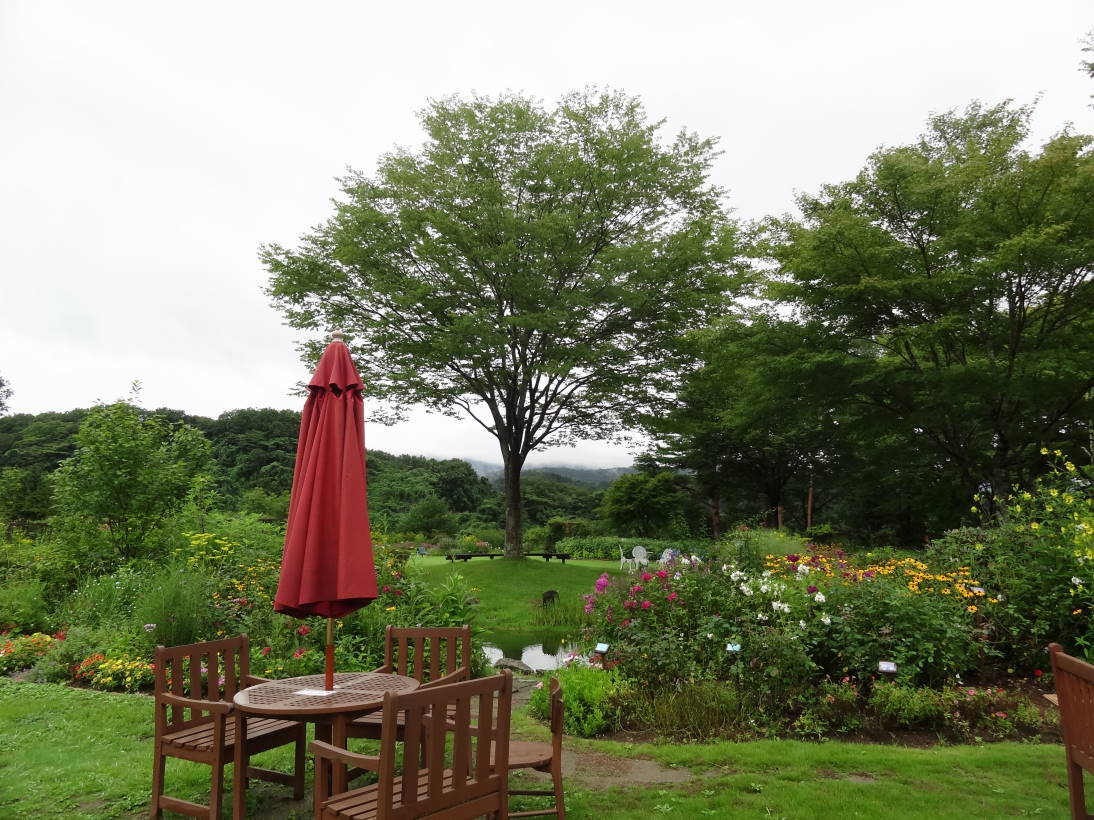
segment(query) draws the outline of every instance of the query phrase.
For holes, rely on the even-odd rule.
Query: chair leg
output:
[[[302,723],[300,727],[300,731],[295,746],[294,777],[293,778],[293,791],[294,799],[299,800],[303,798],[305,790],[306,733],[306,725]]]
[[[554,760],[551,768],[551,772],[554,785],[554,790],[557,816],[559,820],[565,820],[565,811],[564,796],[562,783],[561,760]]]
[[[160,799],[163,793],[163,787],[165,772],[166,757],[160,751],[157,740],[157,745],[153,767],[151,814],[151,819],[156,820],[162,817],[163,813],[160,803]]]
[[[1089,816],[1086,811],[1083,778],[1083,770],[1081,766],[1068,757],[1068,771],[1069,793],[1071,812],[1073,820],[1088,820]]]
[[[212,773],[211,778],[210,807],[209,816],[211,820],[220,820],[223,798],[224,774],[223,762],[218,760],[214,760],[211,766]]]

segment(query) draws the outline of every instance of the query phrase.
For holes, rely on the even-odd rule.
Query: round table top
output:
[[[403,694],[417,689],[421,684],[414,678],[387,673],[365,672],[344,672],[334,674],[334,689],[328,692],[324,689],[324,675],[320,674],[273,680],[246,688],[236,693],[234,703],[244,712],[286,717],[297,715],[317,715],[371,710],[381,707],[386,693]]]

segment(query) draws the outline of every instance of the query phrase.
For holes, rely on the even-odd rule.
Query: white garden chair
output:
[[[631,569],[637,569],[637,565],[633,558],[627,558],[621,546],[619,547],[620,561],[620,569],[630,568]]]
[[[636,570],[649,564],[648,554],[645,548],[641,546],[635,546],[632,550],[632,559]]]
[[[658,563],[661,567],[665,567],[675,560],[676,553],[672,548],[668,548],[663,551],[662,556],[658,559]]]

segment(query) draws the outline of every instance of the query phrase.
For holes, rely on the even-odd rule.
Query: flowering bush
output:
[[[625,686],[616,673],[575,663],[557,670],[556,674],[562,687],[565,704],[564,719],[564,732],[584,737],[593,737],[618,726]],[[549,688],[540,683],[533,692],[529,705],[529,711],[532,716],[542,720],[549,719]]]
[[[41,633],[34,633],[29,635],[13,636],[0,635],[0,674],[6,674],[31,667],[36,661],[47,653],[55,640],[63,639],[63,633],[53,636]]]
[[[154,681],[154,667],[149,662],[124,655],[114,658],[106,658],[101,653],[90,656],[78,665],[74,675],[76,679],[85,681],[95,688],[107,690],[118,690],[132,693],[150,688]]]

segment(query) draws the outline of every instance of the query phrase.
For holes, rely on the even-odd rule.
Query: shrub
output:
[[[29,668],[48,651],[50,646],[57,640],[63,639],[63,635],[53,636],[41,633],[34,633],[29,635],[13,636],[0,636],[0,674],[5,674]]]
[[[147,656],[155,645],[173,646],[192,643],[208,638],[212,628],[212,611],[208,605],[211,597],[209,581],[200,573],[170,568],[147,578],[135,602],[129,631],[136,639],[137,648],[141,648]]]
[[[871,692],[868,705],[880,726],[887,729],[934,728],[939,726],[945,713],[945,705],[940,692],[924,687],[916,687],[893,682],[876,682]]]
[[[841,733],[856,731],[862,727],[862,711],[864,704],[857,681],[848,676],[835,681],[829,676],[820,682],[818,687],[802,699],[804,708],[793,724],[794,729],[799,735],[818,737],[830,732]]]
[[[0,630],[18,630],[24,632],[39,631],[48,627],[48,608],[44,597],[45,585],[39,578],[38,579],[14,580],[0,584]]]
[[[624,724],[627,728],[652,730],[665,735],[696,740],[738,736],[752,728],[751,714],[746,701],[735,682],[697,681],[691,685],[682,688],[657,691],[638,689],[633,693],[623,715]]]
[[[593,737],[618,727],[620,722],[620,711],[626,689],[619,677],[613,671],[576,664],[558,669],[556,673],[562,687],[565,706],[564,731],[568,734],[584,737]],[[529,705],[530,714],[541,720],[549,719],[549,688],[541,682],[533,692]]]

